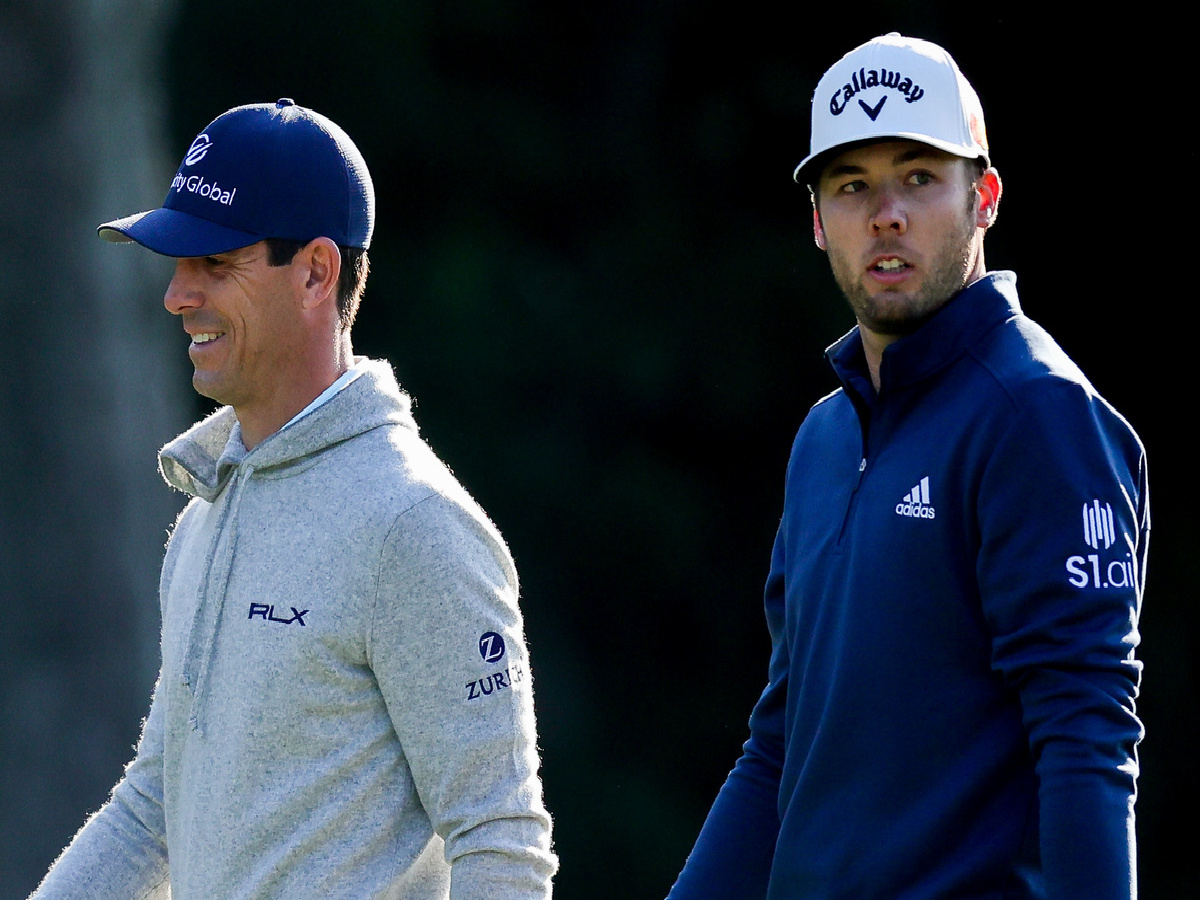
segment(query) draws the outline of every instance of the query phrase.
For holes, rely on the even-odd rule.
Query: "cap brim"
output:
[[[858,139],[853,138],[810,154],[794,170],[793,177],[795,181],[815,189],[817,181],[825,164],[836,154],[855,147],[877,142],[907,140],[925,144],[963,158],[981,158],[990,165],[989,157],[977,147],[969,147],[935,139],[926,135],[911,133],[898,132],[893,134],[877,134],[865,135]]]
[[[201,257],[226,252],[262,241],[264,236],[225,227],[187,213],[167,208],[158,208],[101,224],[97,229],[98,236],[113,243],[135,242],[157,253],[171,257]]]

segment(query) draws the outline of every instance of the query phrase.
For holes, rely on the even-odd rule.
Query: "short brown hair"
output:
[[[344,330],[348,330],[354,322],[365,288],[369,267],[369,261],[366,249],[339,246],[341,265],[337,288],[337,307],[340,326]],[[268,263],[272,266],[288,265],[308,242],[268,237],[265,241],[268,251]]]

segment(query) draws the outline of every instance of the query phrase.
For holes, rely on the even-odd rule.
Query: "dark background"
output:
[[[944,43],[980,93],[1005,194],[986,252],[990,267],[1017,270],[1026,312],[1048,328],[1138,431],[1148,447],[1155,517],[1140,655],[1147,667],[1138,708],[1147,727],[1137,821],[1143,898],[1200,897],[1196,866],[1198,646],[1195,494],[1184,451],[1191,387],[1187,365],[1195,301],[1195,80],[1185,68],[1194,20],[1166,19],[1145,3],[1125,17],[1014,14],[942,2],[858,2],[820,6],[654,0],[571,5],[538,0],[318,3],[185,0],[171,4],[161,38],[144,55],[161,95],[165,149],[159,177],[125,213],[159,204],[182,151],[206,123],[229,106],[289,96],[332,117],[357,141],[375,177],[378,215],[368,290],[354,335],[356,352],[389,358],[415,399],[422,431],[506,534],[522,576],[523,606],[533,659],[546,791],[562,866],[555,892],[564,899],[665,896],[746,733],[745,719],[765,680],[769,646],[759,596],[782,498],[782,475],[792,436],[810,404],[835,386],[821,352],[853,323],[812,240],[808,193],[790,178],[807,149],[809,100],[820,73],[854,45],[891,29]],[[32,850],[0,872],[22,897],[119,775],[147,702],[154,671],[140,665],[125,675],[135,685],[111,711],[111,733],[88,767],[45,778],[57,812],[28,837]],[[31,754],[81,739],[68,724],[23,735]],[[160,375],[188,385],[181,334],[178,369]],[[93,241],[91,220],[59,240]],[[6,831],[26,830],[10,803]]]

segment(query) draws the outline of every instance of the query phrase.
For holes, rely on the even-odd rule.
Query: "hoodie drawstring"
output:
[[[205,575],[189,629],[182,675],[183,686],[191,689],[191,709],[188,725],[203,738],[203,711],[207,703],[207,686],[212,658],[236,548],[238,512],[245,488],[254,472],[253,465],[242,465],[234,474],[229,490],[229,499],[219,520],[206,554],[204,566]],[[219,553],[223,544],[225,552]]]

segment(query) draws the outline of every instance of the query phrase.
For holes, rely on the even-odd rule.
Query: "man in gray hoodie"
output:
[[[36,898],[247,900],[254,898],[549,899],[556,865],[539,777],[531,683],[512,560],[497,529],[422,440],[389,365],[353,356],[349,332],[364,285],[374,214],[373,185],[360,153],[338,125],[284,98],[276,103],[239,107],[218,116],[191,144],[161,208],[104,224],[98,233],[112,242],[134,241],[177,262],[164,302],[190,335],[195,389],[224,406],[162,449],[159,462],[166,481],[193,497],[173,529],[161,576],[162,669],[137,752],[109,800],[82,828],[32,896]]]

